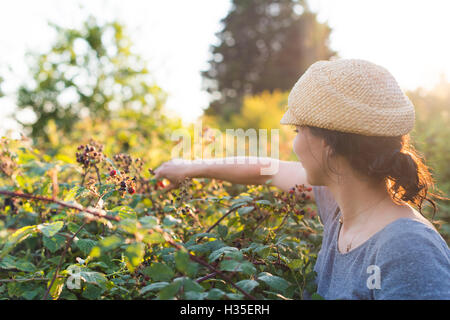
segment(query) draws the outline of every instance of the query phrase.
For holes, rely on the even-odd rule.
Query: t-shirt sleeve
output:
[[[379,268],[381,279],[381,285],[379,289],[374,291],[374,298],[382,300],[422,300],[429,299],[450,300],[450,254],[449,249],[446,243],[439,234],[428,226],[423,225],[421,227],[404,230],[397,230],[398,233],[384,240],[378,251],[376,259],[376,264]]]
[[[328,187],[326,186],[312,186],[314,194],[316,204],[319,217],[325,227],[328,225],[337,209],[338,205]]]

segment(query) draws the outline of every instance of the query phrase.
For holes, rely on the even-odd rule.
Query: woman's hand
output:
[[[192,162],[188,160],[178,159],[173,159],[163,163],[155,170],[155,174],[154,179],[160,179],[165,178],[170,181],[170,185],[164,188],[166,192],[179,187],[180,183],[186,178],[190,176],[188,174],[190,171],[190,167],[192,167]]]

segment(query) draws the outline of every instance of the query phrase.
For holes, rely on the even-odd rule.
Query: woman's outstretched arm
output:
[[[303,184],[307,187],[310,187],[306,180],[306,173],[301,163],[297,161],[284,161],[271,158],[249,157],[232,157],[228,158],[221,158],[202,160],[189,160],[173,159],[164,163],[155,170],[155,179],[166,178],[172,183],[167,187],[167,191],[177,187],[185,177],[196,178],[211,178],[228,181],[232,183],[251,185],[257,185],[266,183],[266,181],[271,180],[270,185],[277,187],[284,191],[288,191],[297,184],[299,185]],[[307,193],[314,201],[314,195],[312,191],[307,191]]]

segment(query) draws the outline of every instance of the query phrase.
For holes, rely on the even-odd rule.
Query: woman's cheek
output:
[[[294,139],[293,144],[293,150],[299,160],[301,160],[300,156],[299,156],[301,153],[299,149],[300,149],[299,138],[298,134]]]

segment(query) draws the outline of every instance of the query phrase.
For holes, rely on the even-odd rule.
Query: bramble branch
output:
[[[102,213],[102,211],[89,208],[84,208],[83,206],[75,204],[71,204],[58,200],[46,197],[29,194],[14,192],[0,190],[0,194],[7,195],[13,197],[18,197],[30,199],[43,201],[52,202],[64,207],[78,210],[81,212],[86,212],[100,218],[104,218],[110,220],[116,221],[120,221],[119,217],[110,216]]]

